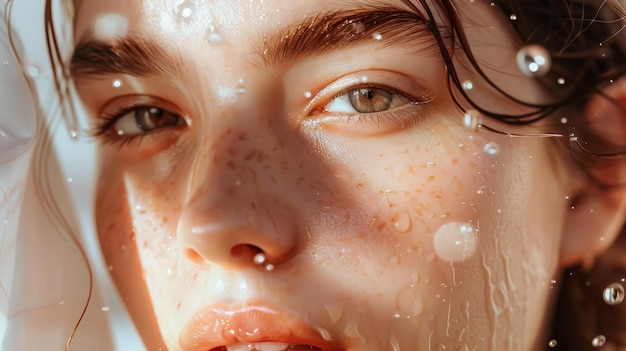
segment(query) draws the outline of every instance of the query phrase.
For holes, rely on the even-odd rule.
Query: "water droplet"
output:
[[[477,111],[473,110],[469,110],[464,114],[463,119],[463,126],[467,129],[471,130],[472,131],[476,131],[481,123],[481,120],[480,115]]]
[[[561,123],[563,124],[567,124],[568,120],[566,117],[562,117],[560,120]]]
[[[374,33],[373,36],[374,40],[378,40],[376,41],[382,40],[382,34],[378,33]]]
[[[188,0],[185,0],[178,6],[177,13],[185,20],[190,18],[195,12],[195,6],[192,1]]]
[[[72,177],[68,177],[67,180],[68,183],[72,183],[74,181]]]
[[[472,90],[474,86],[473,87],[473,82],[469,80],[467,80],[462,83],[462,88],[467,91]]]
[[[517,18],[516,14],[511,14],[509,18],[510,18],[511,21],[516,21],[517,19]]]
[[[266,264],[268,265],[264,265],[266,266],[264,267],[266,271],[270,271],[274,270],[275,266],[274,268],[274,265],[270,264]]]
[[[606,337],[603,335],[599,335],[595,337],[594,337],[592,341],[592,346],[598,348],[604,346],[604,345],[606,342]]]
[[[551,68],[551,57],[548,51],[542,46],[534,44],[523,46],[517,53],[517,63],[519,68],[525,75],[533,77],[542,76],[548,73]]]
[[[108,312],[110,309],[110,307],[109,306],[105,306],[100,309],[104,312]]]
[[[120,80],[114,80],[112,84],[114,86],[112,87],[118,88],[122,86],[122,81]]]
[[[553,285],[557,283],[557,280],[553,279],[552,280],[551,278],[550,283]]]
[[[362,84],[363,83],[367,83],[369,80],[368,76],[361,76],[360,80]]]
[[[467,223],[452,222],[445,224],[438,229],[434,236],[434,248],[437,255],[440,259],[453,263],[456,262],[461,262],[473,256],[477,247],[477,230],[471,224]]]
[[[412,284],[407,287],[401,290],[396,299],[396,306],[397,310],[396,314],[399,318],[403,316],[412,316],[414,317],[418,315],[423,311],[423,307],[422,296],[420,293],[419,289],[416,288],[415,284]]]
[[[410,228],[411,224],[411,220],[408,214],[403,212],[395,216],[392,220],[392,224],[395,230],[399,232],[403,233],[407,232]]]
[[[561,77],[562,78],[558,78],[557,81],[557,83],[560,85],[564,85],[566,81],[565,80],[565,79]]]
[[[253,261],[255,264],[260,265],[266,262],[266,257],[264,253],[259,253],[254,256]]]
[[[334,306],[328,305],[324,305],[325,310],[326,310],[330,317],[332,323],[337,323],[341,318],[343,314],[344,308],[343,304],[339,304]]]
[[[40,71],[39,67],[33,64],[30,64],[26,69],[26,71],[30,77],[34,78],[39,76],[40,72]]]
[[[208,35],[207,37],[207,41],[210,42],[214,43],[218,43],[222,41],[222,35],[219,33],[213,30],[211,30]]]
[[[623,286],[619,283],[612,283],[604,289],[603,294],[603,298],[606,303],[610,305],[617,305],[623,302],[625,294]]]
[[[5,59],[4,61],[3,59],[3,65],[8,65],[9,63],[9,61]]]
[[[498,154],[500,150],[499,145],[495,142],[489,142],[484,146],[484,150],[486,154],[491,156],[496,155]]]
[[[553,339],[548,342],[548,346],[551,348],[553,348],[557,346],[557,341],[554,339]]]
[[[244,84],[244,80],[245,79],[241,78],[238,80],[238,84],[236,88],[236,92],[239,94],[244,94],[246,91],[246,89],[243,84]]]
[[[310,91],[306,91],[304,94],[304,97],[307,98],[311,98],[312,94]]]
[[[73,128],[71,129],[70,130],[70,137],[73,139],[77,139],[79,135],[79,133],[77,129]]]

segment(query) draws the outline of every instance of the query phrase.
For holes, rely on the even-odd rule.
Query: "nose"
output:
[[[297,209],[292,193],[287,189],[291,175],[285,166],[289,161],[284,147],[279,145],[270,134],[248,136],[245,132],[237,133],[228,128],[205,152],[200,152],[193,165],[187,200],[182,210],[177,229],[179,247],[187,259],[197,264],[211,263],[226,266],[246,266],[265,262],[273,267],[290,259],[299,250],[301,238]]]

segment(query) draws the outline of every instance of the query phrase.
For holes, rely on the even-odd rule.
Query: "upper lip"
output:
[[[290,312],[280,308],[261,303],[225,304],[210,305],[194,314],[182,331],[179,340],[182,349],[186,351],[205,351],[237,343],[279,342],[295,345],[310,345],[326,351],[344,349],[334,340],[325,340],[322,336],[321,330],[317,330],[311,326],[303,319]]]

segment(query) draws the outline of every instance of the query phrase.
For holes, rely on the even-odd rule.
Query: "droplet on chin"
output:
[[[604,346],[606,342],[606,337],[603,335],[599,335],[595,337],[594,337],[592,341],[592,346],[598,348]]]
[[[603,298],[605,302],[610,305],[617,305],[622,303],[624,299],[625,295],[624,287],[619,283],[616,282],[609,285],[604,289],[603,294]]]
[[[481,123],[481,120],[479,112],[475,110],[469,110],[464,114],[463,119],[463,126],[467,129],[471,130],[472,131],[477,131],[478,128]]]
[[[535,44],[529,44],[520,49],[517,54],[517,64],[521,71],[526,75],[532,77],[537,77],[546,75],[551,70],[551,57],[548,51],[542,46]]]
[[[101,39],[111,39],[123,37],[127,35],[129,24],[127,18],[117,14],[111,13],[98,17],[94,23],[93,27],[94,37]]]
[[[453,263],[462,262],[472,257],[476,251],[478,243],[477,232],[473,225],[468,223],[451,222],[445,224],[438,229],[434,236],[434,248],[437,255],[442,260]]]

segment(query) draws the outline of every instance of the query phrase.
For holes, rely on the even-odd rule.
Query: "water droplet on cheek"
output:
[[[493,156],[498,154],[500,150],[499,146],[497,143],[493,142],[489,142],[484,146],[484,150],[487,155]]]
[[[477,230],[471,224],[467,223],[452,222],[445,224],[438,229],[434,236],[434,248],[437,255],[442,260],[453,263],[458,262],[462,262],[470,258],[475,254],[477,247]]]
[[[481,123],[481,120],[480,115],[477,111],[473,110],[469,110],[464,114],[463,119],[463,126],[467,129],[472,131],[476,131]]]
[[[392,218],[392,222],[394,229],[401,233],[405,233],[409,230],[411,225],[411,221],[409,215],[406,213],[401,213]]]
[[[625,296],[625,292],[623,286],[619,283],[612,283],[604,289],[603,294],[603,298],[605,302],[610,305],[617,305],[623,302]]]
[[[528,76],[533,77],[543,76],[549,72],[551,68],[551,57],[548,51],[542,46],[534,44],[523,46],[517,53],[517,62],[518,66],[523,73]]]

